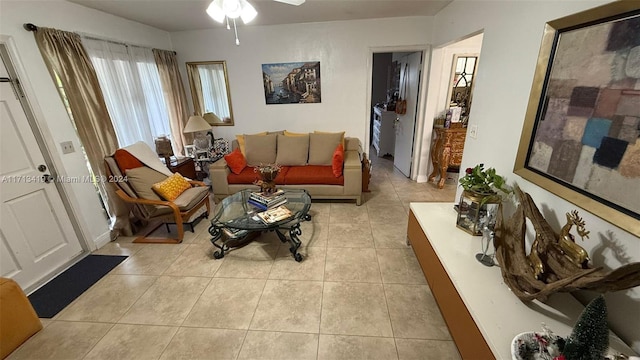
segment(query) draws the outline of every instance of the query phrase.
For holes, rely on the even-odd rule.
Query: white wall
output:
[[[17,59],[26,73],[26,79],[22,79],[27,91],[27,96],[34,109],[36,119],[46,140],[47,147],[52,154],[59,175],[74,176],[81,176],[89,174],[80,148],[80,142],[77,136],[35,42],[33,33],[25,31],[21,25],[29,22],[39,26],[57,28],[62,30],[86,33],[140,45],[165,49],[171,49],[170,39],[167,32],[64,1],[13,1],[1,0],[0,5],[0,35],[10,36],[17,49]],[[95,248],[109,241],[109,231],[107,222],[92,184],[65,184],[65,189],[70,195],[71,204],[89,248]],[[62,154],[59,142],[72,141],[77,152],[69,154]]]
[[[591,233],[589,238],[582,244],[591,255],[596,266],[603,265],[609,268],[615,268],[621,265],[613,255],[613,250],[602,246],[603,240],[613,238],[614,246],[626,254],[631,261],[640,261],[640,239],[624,231],[531,183],[512,173],[536,63],[543,29],[545,22],[600,5],[603,1],[512,1],[454,1],[435,17],[434,45],[438,46],[480,30],[484,30],[481,59],[476,80],[470,123],[478,125],[478,139],[466,139],[462,168],[471,167],[482,162],[488,167],[495,167],[512,184],[516,183],[531,195],[545,217],[554,227],[564,223],[564,213],[577,208]],[[640,351],[640,288],[606,294],[610,327],[638,352]],[[593,294],[579,294],[583,301]]]
[[[181,65],[188,61],[227,60],[227,64],[235,123],[234,127],[217,127],[213,129],[215,136],[230,139],[236,134],[285,129],[297,132],[304,132],[316,130],[333,131],[346,131],[347,136],[359,137],[364,142],[369,124],[370,109],[367,100],[367,88],[371,75],[367,70],[367,64],[372,61],[370,48],[375,47],[430,44],[431,40],[432,17],[409,17],[408,18],[331,22],[273,26],[238,26],[240,46],[235,45],[232,32],[224,29],[221,24],[219,29],[171,33],[171,37]],[[321,66],[322,103],[316,104],[266,105],[262,85],[261,64],[320,60]],[[186,76],[184,71],[185,88],[189,89]]]

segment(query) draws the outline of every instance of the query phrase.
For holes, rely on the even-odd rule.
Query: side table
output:
[[[189,157],[183,158],[172,158],[170,162],[167,166],[171,172],[175,173],[177,172],[186,177],[192,179],[196,179],[196,175],[195,164],[193,159]]]

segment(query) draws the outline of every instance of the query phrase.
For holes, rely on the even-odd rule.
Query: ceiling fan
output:
[[[226,20],[226,26],[230,31],[230,21],[233,25],[235,34],[236,45],[239,45],[239,40],[237,34],[236,19],[241,18],[245,24],[249,23],[251,21],[257,16],[257,12],[253,6],[246,0],[213,0],[206,10],[207,14],[217,22],[222,23]],[[274,0],[274,1],[297,6],[302,4],[307,0]]]
[[[302,4],[307,0],[273,0],[275,1],[291,5],[293,5],[297,6]]]

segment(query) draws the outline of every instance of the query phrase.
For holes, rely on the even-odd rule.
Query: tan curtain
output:
[[[188,117],[188,107],[185,92],[179,70],[177,59],[175,52],[157,49],[153,49],[155,59],[159,72],[164,94],[165,100],[168,106],[172,139],[174,148],[177,152],[184,155],[184,146],[187,142],[183,133],[184,128]]]
[[[117,138],[99,84],[95,70],[81,42],[80,36],[74,33],[49,28],[39,27],[34,33],[37,44],[55,83],[55,74],[59,77],[62,83],[79,137],[82,143],[93,172],[97,179],[105,179],[104,157],[113,153],[118,147]],[[131,236],[131,229],[128,216],[129,210],[125,203],[120,200],[115,193],[113,187],[103,181],[97,181],[98,188],[106,204],[107,210],[112,220],[111,229],[113,239],[120,233]]]

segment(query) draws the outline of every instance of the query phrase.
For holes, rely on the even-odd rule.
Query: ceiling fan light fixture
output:
[[[302,4],[307,0],[273,0],[275,1],[291,5],[293,5],[297,6]]]
[[[246,24],[253,20],[257,15],[257,12],[253,6],[246,0],[240,0],[240,2],[242,9],[241,17],[244,23]]]
[[[242,13],[242,8],[240,0],[222,0],[222,8],[227,17],[231,19],[235,19],[239,17]]]
[[[224,20],[226,15],[222,8],[222,0],[213,0],[206,10],[207,13],[211,18],[220,23],[223,23]]]

